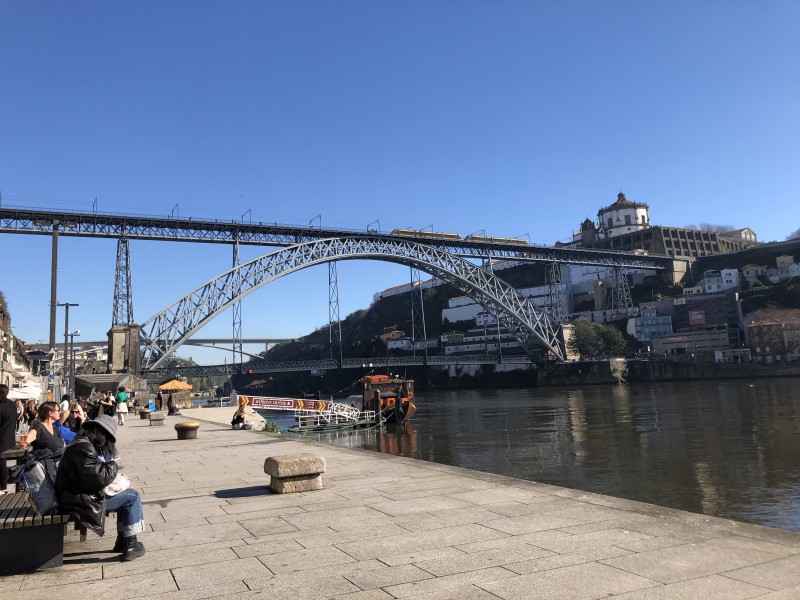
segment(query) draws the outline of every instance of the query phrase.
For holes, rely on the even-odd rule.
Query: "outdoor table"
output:
[[[25,460],[25,455],[28,449],[29,448],[15,448],[17,447],[3,451],[0,455],[0,459],[4,459],[8,461],[13,460],[15,461],[17,465],[24,464]],[[24,491],[24,486],[20,483],[16,483],[16,491]]]

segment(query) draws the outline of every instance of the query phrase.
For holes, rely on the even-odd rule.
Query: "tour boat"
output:
[[[414,399],[414,380],[385,375],[366,375],[361,380],[362,387],[361,400],[361,410],[380,412],[386,422],[400,422],[411,419],[416,410]]]

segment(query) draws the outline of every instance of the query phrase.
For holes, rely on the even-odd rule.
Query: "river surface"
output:
[[[417,413],[403,430],[391,425],[383,431],[349,432],[319,436],[322,441],[410,457],[608,495],[800,532],[800,378],[729,381],[712,381],[478,391],[426,392],[417,395]]]

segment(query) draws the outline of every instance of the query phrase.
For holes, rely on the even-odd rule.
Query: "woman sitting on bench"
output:
[[[55,485],[61,511],[69,514],[87,528],[102,536],[104,531],[106,513],[117,512],[117,536],[113,551],[122,553],[121,560],[127,562],[143,555],[145,551],[142,542],[138,541],[136,535],[144,531],[143,511],[139,492],[130,488],[109,497],[103,490],[117,478],[118,466],[113,458],[116,454],[115,445],[117,422],[109,415],[99,415],[96,419],[84,422],[76,440],[67,447],[59,464]]]
[[[57,452],[65,447],[65,443],[60,426],[62,421],[62,415],[59,403],[48,401],[42,404],[38,409],[37,414],[37,418],[32,424],[27,436],[27,441],[21,447],[31,446],[34,451],[39,450],[49,450],[53,452]]]
[[[252,424],[248,422],[245,408],[246,406],[246,400],[240,400],[237,410],[234,414],[232,421],[231,420],[232,429],[239,430],[252,428]]]

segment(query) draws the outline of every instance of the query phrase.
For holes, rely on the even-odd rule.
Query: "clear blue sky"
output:
[[[649,203],[652,223],[677,226],[705,222],[753,228],[762,240],[782,240],[800,225],[800,3],[793,1],[622,2],[434,1],[352,2],[5,2],[0,5],[0,191],[3,205],[90,210],[95,197],[100,211],[169,215],[177,203],[180,216],[239,219],[250,209],[253,220],[305,224],[321,213],[323,225],[360,228],[379,218],[382,229],[427,226],[464,235],[483,229],[491,236],[529,235],[537,244],[566,239],[585,217],[592,217],[622,189],[631,200]],[[140,322],[231,265],[231,252],[225,246],[132,242],[134,316]],[[84,337],[103,338],[111,321],[115,241],[62,240],[59,300],[81,303],[70,315]],[[327,267],[291,275],[245,299],[244,335],[296,337],[327,322]],[[1,235],[1,285],[11,309],[15,334],[31,342],[48,338],[49,238]],[[369,304],[374,292],[409,280],[408,269],[393,265],[350,261],[340,266],[342,316]],[[226,313],[205,329],[202,336],[230,335],[232,318]],[[180,354],[222,363],[222,357],[187,348]],[[243,259],[262,253],[245,247]]]

